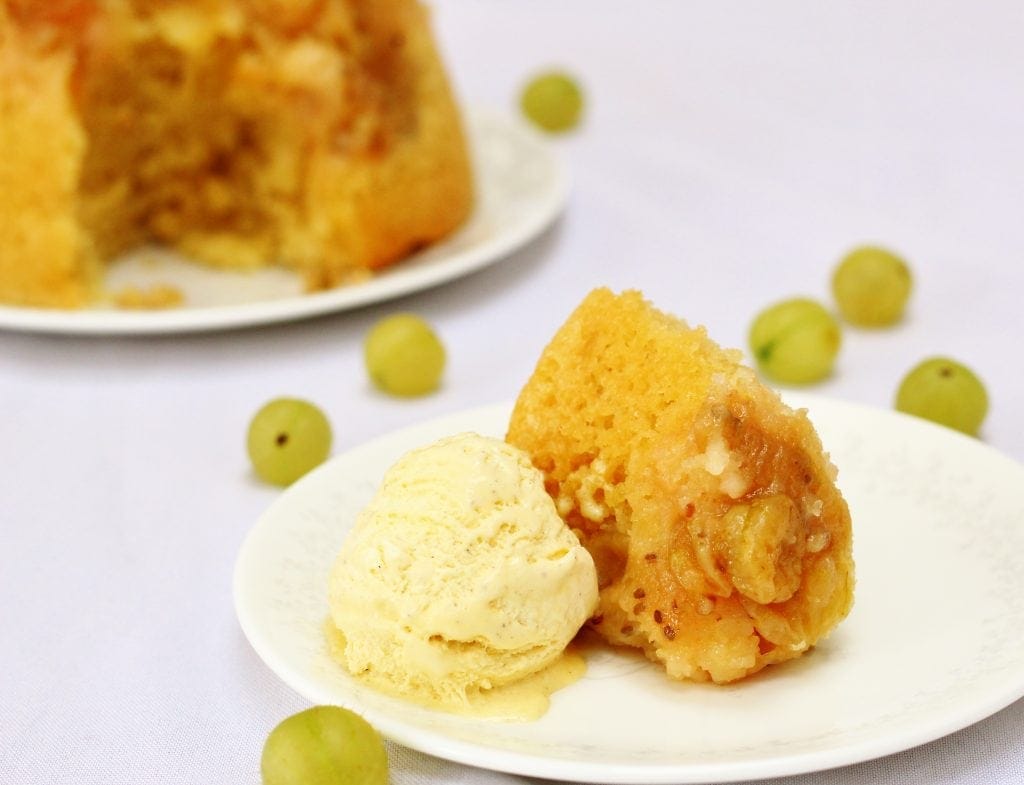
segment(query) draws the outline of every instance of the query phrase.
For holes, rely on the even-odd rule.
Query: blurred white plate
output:
[[[224,271],[193,264],[171,251],[145,248],[114,263],[106,273],[105,285],[113,291],[128,285],[144,287],[165,283],[180,288],[186,299],[182,306],[165,310],[133,311],[104,306],[72,311],[0,306],[0,329],[73,334],[154,334],[218,330],[288,321],[345,310],[405,295],[455,279],[505,258],[544,230],[564,207],[569,187],[566,171],[542,137],[514,119],[490,113],[472,111],[466,119],[475,165],[477,204],[467,223],[451,236],[364,282],[317,293],[304,293],[299,275],[275,268],[249,272]]]
[[[685,783],[738,780],[796,774],[863,761],[928,742],[984,718],[1024,695],[1024,520],[1020,498],[1024,468],[975,440],[909,416],[816,397],[789,395],[792,404],[807,407],[840,472],[840,484],[853,513],[858,581],[854,611],[827,641],[801,659],[730,686],[672,683],[653,665],[630,653],[600,650],[589,656],[587,677],[554,695],[550,713],[534,723],[507,723],[452,717],[377,694],[352,681],[327,655],[322,626],[327,616],[326,581],[332,561],[356,513],[372,494],[384,470],[404,451],[464,429],[503,436],[509,412],[507,405],[471,411],[396,432],[337,457],[283,493],[253,528],[239,554],[234,579],[236,610],[244,632],[261,658],[289,685],[314,703],[341,704],[357,710],[394,741],[430,754],[479,767],[544,778],[601,783]]]

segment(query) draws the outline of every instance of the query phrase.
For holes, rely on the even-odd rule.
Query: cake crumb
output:
[[[179,288],[168,284],[157,284],[144,288],[131,285],[126,286],[112,294],[111,298],[115,306],[122,309],[131,310],[159,310],[180,307],[184,302],[184,295]]]

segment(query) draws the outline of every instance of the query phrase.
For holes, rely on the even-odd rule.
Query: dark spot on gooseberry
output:
[[[288,433],[283,432],[278,434],[275,438],[275,442],[280,448],[286,445],[289,439]]]

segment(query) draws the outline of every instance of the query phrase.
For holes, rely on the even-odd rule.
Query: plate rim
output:
[[[533,200],[534,209],[520,222],[487,243],[483,249],[474,246],[417,267],[414,255],[363,282],[312,293],[244,303],[148,311],[89,308],[68,310],[0,304],[0,331],[77,336],[148,336],[215,332],[298,321],[360,308],[427,290],[475,272],[506,259],[543,233],[564,210],[572,187],[567,165],[548,139],[511,114],[486,107],[468,107],[463,110],[464,125],[472,149],[488,125],[499,127],[502,134],[517,140],[543,158],[552,178],[543,198]],[[457,237],[461,227],[429,248],[434,250]],[[479,201],[467,221],[472,220],[480,206]]]
[[[570,782],[616,785],[676,785],[717,782],[741,782],[763,778],[806,774],[861,763],[916,748],[968,727],[991,716],[1024,697],[1024,657],[1019,664],[1021,679],[1012,681],[1012,687],[955,711],[948,712],[894,735],[890,733],[848,743],[836,748],[787,754],[773,758],[686,764],[639,764],[599,763],[539,756],[475,744],[431,730],[414,726],[352,700],[342,704],[363,714],[384,736],[410,749],[464,765],[515,775]],[[246,534],[236,560],[231,583],[238,625],[258,656],[276,677],[309,701],[322,701],[320,686],[279,658],[253,623],[244,590],[246,565],[264,519],[271,517],[284,492],[269,505]],[[890,417],[983,451],[1012,470],[1024,470],[1024,466],[1006,454],[981,441],[933,423],[897,411],[812,393],[780,390],[783,400],[793,408],[808,409],[813,417],[815,408],[828,408],[873,417]],[[381,449],[391,442],[408,442],[410,435],[460,426],[465,422],[490,418],[497,422],[511,411],[512,402],[506,401],[451,412],[386,432],[342,452],[295,484],[286,493],[312,481],[334,461],[356,451]]]

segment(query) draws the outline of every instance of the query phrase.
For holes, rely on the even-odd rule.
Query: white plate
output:
[[[455,717],[422,709],[375,693],[354,682],[327,655],[323,637],[328,571],[355,513],[370,497],[385,468],[401,453],[447,434],[468,430],[503,436],[510,408],[505,406],[470,411],[391,434],[337,457],[281,495],[254,527],[239,553],[234,584],[236,611],[245,634],[269,667],[309,701],[344,705],[359,711],[391,739],[427,753],[479,767],[551,779],[612,783],[684,783],[738,780],[794,774],[863,761],[927,742],[976,722],[1024,695],[1024,517],[1020,498],[1024,468],[973,439],[908,416],[820,398],[791,395],[792,404],[806,406],[840,470],[840,485],[853,511],[858,579],[855,609],[826,642],[802,658],[732,686],[672,683],[654,666],[631,654],[602,650],[590,657],[586,678],[555,694],[549,714],[534,723],[504,723]]]
[[[484,112],[471,112],[466,119],[475,165],[477,204],[467,223],[448,238],[361,283],[310,294],[303,293],[301,280],[295,273],[275,268],[248,273],[218,270],[191,263],[167,250],[144,249],[114,263],[106,274],[105,283],[112,291],[127,285],[173,284],[185,294],[185,305],[167,310],[133,311],[104,306],[72,311],[0,306],[0,328],[37,332],[76,334],[148,334],[208,331],[289,321],[344,310],[402,296],[460,277],[506,257],[544,230],[564,207],[568,192],[568,178],[564,168],[541,136],[512,118]]]

